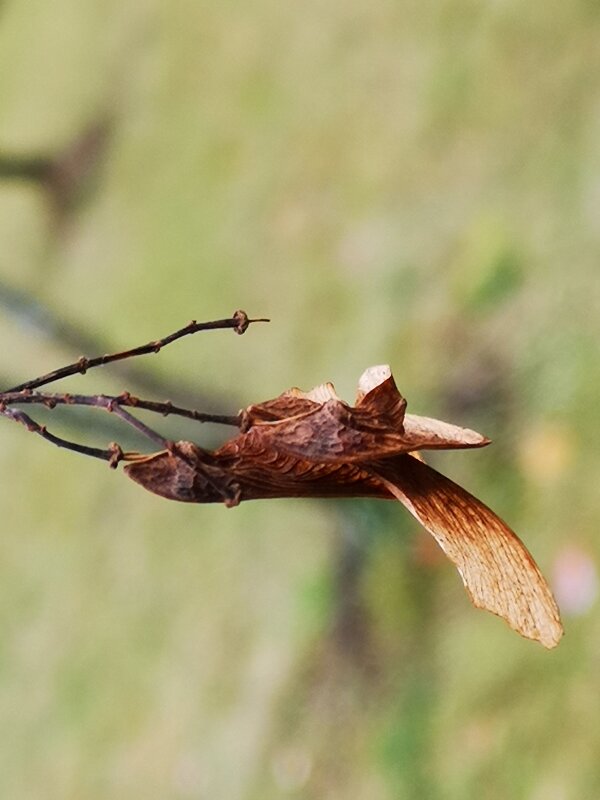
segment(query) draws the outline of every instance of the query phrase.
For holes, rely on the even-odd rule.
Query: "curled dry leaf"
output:
[[[431,449],[473,448],[487,445],[489,440],[473,431],[433,419],[406,414],[406,402],[398,390],[388,366],[369,368],[360,379],[356,405],[351,407],[338,398],[332,385],[327,383],[306,393],[294,388],[271,400],[248,407],[243,414],[242,431],[214,452],[204,450],[189,442],[174,443],[169,449],[150,456],[141,456],[124,468],[128,476],[159,496],[186,502],[223,502],[230,507],[244,500],[283,497],[369,497],[400,500],[432,535],[458,569],[473,604],[503,617],[514,630],[549,647],[555,646],[563,635],[559,611],[545,579],[525,546],[509,527],[478,499],[422,462],[419,450]]]

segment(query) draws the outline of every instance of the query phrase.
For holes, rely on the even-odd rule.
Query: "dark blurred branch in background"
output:
[[[39,155],[19,155],[0,152],[0,180],[19,180],[35,182],[41,185],[47,195],[58,234],[71,215],[94,189],[109,143],[113,125],[112,116],[104,114],[57,154]],[[39,335],[74,353],[102,353],[112,349],[107,341],[91,334],[77,323],[66,321],[42,303],[32,293],[12,286],[0,278],[0,307],[22,325],[32,329]],[[167,383],[147,369],[127,362],[115,365],[114,374],[123,378],[126,383],[137,391],[170,397],[173,402],[182,406],[224,407],[225,397],[199,390],[197,386],[182,379],[173,384]],[[5,387],[16,382],[0,374],[1,385]],[[228,397],[228,404],[238,407],[244,404],[237,398]]]
[[[93,189],[106,153],[112,128],[111,120],[105,118],[95,122],[77,138],[56,155],[18,155],[0,152],[0,180],[7,179],[30,181],[39,183],[46,192],[56,225],[60,228],[64,223],[69,212],[73,210]]]

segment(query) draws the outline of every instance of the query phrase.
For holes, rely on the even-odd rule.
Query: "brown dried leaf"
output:
[[[338,398],[332,385],[327,383],[306,394],[294,388],[272,401],[250,407],[245,411],[251,435],[260,438],[265,446],[316,462],[338,461],[355,462],[375,458],[389,457],[400,453],[423,449],[441,449],[479,447],[488,444],[489,440],[473,431],[432,419],[405,414],[406,402],[398,390],[387,364],[366,370],[359,382],[357,405],[353,409]]]
[[[224,502],[232,506],[243,500],[294,497],[376,497],[394,499],[380,481],[358,465],[341,462],[324,464],[308,462],[291,455],[258,448],[253,438],[243,434],[228,442],[216,452],[209,453],[186,441],[176,442],[171,449],[137,459],[124,467],[126,475],[149,491],[168,499],[201,503]]]
[[[126,465],[124,471],[132,479],[150,491],[164,498],[185,502],[224,502],[228,496],[234,494],[232,477],[212,464],[212,455],[190,442],[181,441],[174,444],[171,450],[166,450],[138,459]]]

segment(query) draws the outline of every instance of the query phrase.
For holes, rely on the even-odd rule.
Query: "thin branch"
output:
[[[92,401],[83,404],[103,409],[114,414],[139,432],[164,449],[172,448],[172,442],[164,437],[142,422],[121,407],[118,397],[112,398],[101,395],[96,396],[80,397],[81,400]],[[67,441],[48,433],[45,426],[41,426],[25,413],[21,411],[9,408],[4,395],[0,392],[0,412],[6,416],[25,425],[30,431],[40,434],[56,444]],[[75,445],[71,441],[58,446],[64,446],[82,453],[96,455],[101,458],[106,458],[107,451]],[[63,404],[74,405],[73,399],[69,394],[61,397],[46,397],[39,395],[47,408],[54,408],[58,400],[62,400]],[[23,399],[29,399],[33,397],[26,390],[23,394]]]
[[[84,374],[87,370],[102,365],[160,351],[165,346],[185,336],[204,330],[231,328],[239,334],[243,334],[252,322],[269,321],[265,319],[249,319],[245,311],[237,310],[231,318],[199,323],[195,321],[165,337],[129,350],[93,358],[82,357],[76,362],[39,377],[30,380],[5,392],[0,392],[0,414],[19,423],[57,446],[107,461],[113,469],[122,460],[132,461],[141,458],[140,453],[124,453],[119,444],[113,443],[106,449],[91,447],[70,441],[51,433],[24,412],[11,406],[21,404],[41,404],[51,409],[58,405],[83,405],[100,408],[114,414],[162,448],[171,450],[174,444],[124,409],[123,406],[138,408],[166,415],[173,414],[204,422],[213,422],[240,427],[241,416],[215,415],[175,406],[170,402],[145,401],[126,392],[118,396],[96,395],[77,395],[34,392],[34,389],[78,373]]]
[[[37,388],[75,374],[85,374],[89,369],[110,363],[147,354],[160,352],[162,348],[176,340],[203,330],[226,329],[232,329],[239,334],[243,334],[252,322],[267,322],[267,319],[249,319],[245,311],[237,310],[231,318],[199,323],[194,321],[165,337],[131,349],[124,351],[92,358],[82,357],[76,362],[13,387],[7,391],[14,392]]]
[[[138,408],[160,414],[164,416],[175,415],[198,421],[239,427],[241,419],[240,415],[228,415],[212,414],[177,406],[168,401],[162,402],[145,400],[125,392],[119,395],[84,395],[65,393],[39,393],[27,389],[19,391],[0,392],[0,402],[6,406],[24,404],[39,404],[51,409],[58,405],[80,405],[107,409],[112,405]]]
[[[86,446],[59,437],[49,432],[44,425],[38,423],[21,410],[10,408],[0,407],[1,414],[25,426],[29,431],[37,434],[59,447],[71,450],[89,456],[108,461],[110,466],[115,468],[121,460],[135,460],[135,454],[124,453],[118,444],[112,443],[108,449],[103,449]]]
[[[112,403],[106,408],[111,414],[112,412],[156,444],[165,449],[170,449],[172,445],[171,441],[163,437],[159,434],[122,408],[116,403]]]
[[[34,332],[41,337],[65,348],[67,352],[97,354],[111,351],[102,335],[93,335],[78,323],[68,321],[63,313],[58,314],[31,293],[17,289],[0,277],[0,313],[13,317],[18,324]],[[147,368],[148,360],[140,359],[131,359],[111,364],[111,373],[136,393],[140,393],[144,396],[159,397],[172,395],[173,402],[186,407],[195,407],[196,402],[204,406],[219,407],[228,395],[237,409],[241,404],[240,400],[229,392],[227,396],[212,387],[201,388],[191,376],[178,375],[176,382],[171,383],[167,377]],[[0,373],[0,387],[11,386],[17,378]]]
[[[117,443],[111,443],[107,449],[96,448],[83,445],[59,437],[49,432],[45,425],[40,425],[27,414],[21,410],[7,407],[4,403],[0,401],[0,414],[5,416],[23,425],[31,432],[36,433],[57,446],[72,450],[76,452],[109,461],[110,466],[115,468],[121,460],[133,461],[140,457],[140,453],[125,453]],[[109,402],[98,406],[114,414],[162,448],[170,450],[173,446],[173,442],[163,437],[123,409],[115,402]]]

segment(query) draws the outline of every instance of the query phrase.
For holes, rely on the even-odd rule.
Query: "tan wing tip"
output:
[[[533,627],[526,625],[516,625],[507,619],[508,625],[525,638],[538,642],[547,649],[553,649],[558,645],[564,633],[564,630],[559,618],[553,616],[549,616],[542,621],[536,621]]]
[[[554,614],[550,615],[550,610],[544,614],[544,619],[528,620],[526,624],[516,624],[509,619],[506,620],[511,628],[525,638],[538,642],[547,649],[553,649],[558,645],[563,635],[564,630],[559,617]]]
[[[558,645],[564,633],[563,625],[557,620],[551,630],[541,632],[538,640],[539,640],[542,645],[548,649],[553,649]]]
[[[391,369],[388,364],[371,366],[365,370],[359,379],[356,399],[358,403],[365,395],[391,377]]]
[[[481,447],[491,444],[491,439],[471,429],[463,428],[461,430],[463,440],[472,446]]]
[[[504,609],[500,609],[495,602],[490,603],[487,599],[474,595],[472,589],[465,584],[468,596],[475,607],[490,612],[499,617],[513,630],[524,638],[538,642],[547,649],[553,649],[558,645],[564,633],[563,627],[561,622],[558,608],[551,594],[546,600],[542,609],[538,608],[536,612],[523,615],[514,615]]]
[[[547,649],[552,649],[558,645],[564,633],[563,626],[560,617],[560,612],[550,588],[546,583],[545,586],[546,591],[543,600],[543,605],[538,614],[535,620],[537,629],[535,638]]]
[[[473,430],[432,418],[409,414],[404,415],[404,428],[406,433],[421,440],[419,446],[427,449],[461,447],[483,447],[492,443],[489,438]]]

